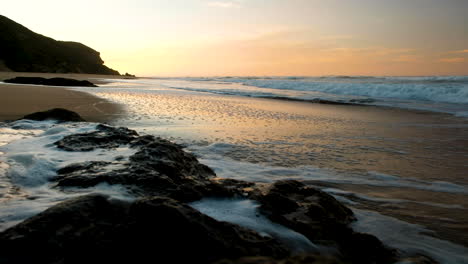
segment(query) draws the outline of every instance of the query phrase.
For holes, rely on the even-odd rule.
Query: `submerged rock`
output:
[[[40,85],[55,86],[69,86],[90,87],[98,87],[98,86],[86,80],[78,80],[66,78],[50,78],[50,79],[39,77],[15,77],[15,78],[4,80],[5,83],[28,84]]]
[[[261,203],[260,211],[273,221],[288,227],[305,236],[315,243],[331,247],[337,248],[345,261],[349,261],[353,263],[393,263],[396,258],[396,252],[386,247],[375,237],[371,235],[358,233],[355,232],[347,225],[356,219],[351,210],[343,205],[330,195],[318,189],[304,185],[303,183],[293,180],[287,180],[275,182],[266,194],[253,196]]]
[[[288,251],[274,239],[261,236],[254,232],[238,226],[224,222],[219,222],[190,207],[168,198],[154,197],[128,202],[113,200],[101,195],[89,195],[67,201],[49,209],[0,234],[0,263],[141,263],[150,261],[157,263],[209,263],[224,258],[234,259],[244,256],[269,256],[275,258],[282,258],[288,256]]]
[[[38,112],[27,115],[20,119],[26,119],[38,121],[51,120],[56,120],[62,122],[85,122],[85,120],[78,114],[72,111],[60,108],[56,108],[42,112]]]
[[[250,257],[246,257],[235,260],[231,260],[225,259],[215,263],[218,264],[341,264],[344,262],[338,258],[331,256],[327,255],[313,254],[302,254],[298,255],[292,256],[282,259],[275,259],[271,257],[262,256]]]

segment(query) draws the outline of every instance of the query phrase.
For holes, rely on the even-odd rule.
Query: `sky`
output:
[[[468,0],[78,0],[0,0],[2,8],[0,13],[36,32],[55,39],[80,42],[100,52],[106,65],[123,73],[127,72],[141,76],[267,76],[372,75],[468,75]]]

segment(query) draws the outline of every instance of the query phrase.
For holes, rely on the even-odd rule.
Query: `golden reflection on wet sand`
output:
[[[195,144],[228,143],[237,147],[222,154],[228,157],[240,161],[286,167],[311,166],[330,169],[348,175],[358,174],[366,175],[369,171],[429,182],[442,180],[468,187],[468,121],[445,114],[367,106],[320,105],[308,103],[194,93],[149,93],[113,92],[98,94],[107,99],[125,104],[129,114],[116,123],[152,134],[170,138],[180,143]],[[468,219],[466,194],[418,190],[407,187],[381,187],[353,184],[336,184],[313,182],[381,199],[398,199],[404,201],[386,203],[382,200],[378,202],[367,201],[359,204],[363,208],[369,208],[413,222],[423,224],[440,233],[442,237],[468,246]],[[350,197],[355,200],[362,202],[359,197]]]

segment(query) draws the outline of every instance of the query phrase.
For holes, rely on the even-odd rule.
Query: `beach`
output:
[[[154,85],[152,93],[118,89],[111,92],[98,89],[97,94],[112,101],[126,104],[130,115],[115,121],[116,125],[125,125],[149,134],[163,136],[187,146],[202,158],[202,162],[219,171],[219,177],[268,181],[294,177],[329,190],[359,203],[356,207],[376,210],[418,224],[422,224],[440,232],[444,238],[468,246],[466,232],[467,215],[465,211],[468,206],[466,199],[468,182],[466,178],[466,158],[468,154],[468,120],[447,114],[386,107],[351,105],[328,105],[291,101],[218,95],[177,90]]]
[[[71,88],[45,87],[0,84],[0,91],[6,86],[11,91],[18,87],[25,90],[14,90],[18,100],[24,98],[17,91],[23,91],[32,98],[40,98],[40,93],[45,93],[43,107],[64,107],[77,112],[90,121],[106,119],[108,123],[133,129],[144,135],[160,136],[184,146],[186,151],[194,154],[200,162],[214,169],[218,178],[270,183],[279,180],[294,179],[321,189],[352,209],[359,220],[354,225],[356,231],[374,234],[386,244],[401,250],[426,254],[444,263],[462,263],[466,260],[468,243],[467,231],[468,227],[467,209],[468,182],[466,176],[468,149],[468,120],[455,114],[466,108],[465,105],[442,103],[434,106],[438,111],[411,108],[422,105],[421,101],[411,101],[408,108],[390,107],[395,101],[373,100],[378,103],[354,103],[356,99],[373,102],[364,96],[324,95],[326,100],[334,99],[343,104],[323,104],[308,100],[296,100],[301,95],[295,91],[266,89],[237,83],[229,79],[140,78],[131,80],[123,79],[117,80],[101,79],[97,88],[75,87]],[[58,162],[53,150],[41,140],[38,152],[51,153],[49,158],[34,158],[38,164],[51,162],[57,166],[71,163],[73,158],[64,157]],[[41,208],[50,206],[53,195],[34,200],[34,206]],[[12,143],[3,150],[8,158],[8,150],[20,156],[21,150]],[[108,155],[108,160],[118,155],[104,153],[74,159],[80,160]],[[102,189],[114,195],[125,196],[121,189]],[[297,80],[287,81],[266,79],[276,85],[283,83],[296,84]],[[18,171],[28,170],[25,163],[18,161]],[[60,131],[81,131],[76,128],[59,128]],[[120,154],[125,156],[128,150],[122,147]],[[59,193],[60,201],[68,196]],[[23,106],[16,109],[29,113]],[[105,110],[102,105],[109,106],[112,110]],[[20,202],[21,208],[30,208]],[[36,194],[33,188],[27,191]],[[255,79],[249,83],[260,81]]]
[[[15,120],[33,112],[43,111],[55,108],[65,108],[77,112],[87,120],[94,122],[106,122],[115,118],[113,116],[121,114],[123,111],[122,107],[87,93],[76,91],[61,87],[31,85],[3,84],[0,87],[0,121]],[[31,77],[31,76],[49,78],[57,77],[66,78],[74,78],[82,80],[88,80],[98,84],[103,82],[101,78],[117,78],[114,76],[71,74],[26,73],[0,72],[0,81],[18,76]]]

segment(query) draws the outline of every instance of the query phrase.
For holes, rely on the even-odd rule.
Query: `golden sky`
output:
[[[56,39],[78,41],[99,51],[107,65],[122,72],[128,72],[142,76],[296,75],[468,75],[468,1],[464,0],[139,0],[16,0],[3,3],[1,13],[36,32]]]

